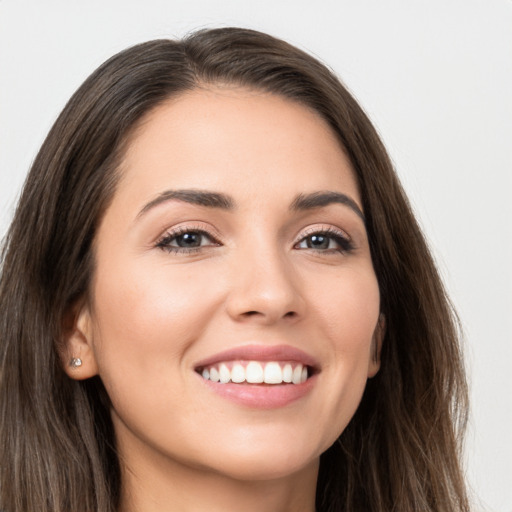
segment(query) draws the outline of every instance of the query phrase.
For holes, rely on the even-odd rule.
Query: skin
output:
[[[99,373],[113,402],[112,417],[118,441],[123,474],[122,512],[143,511],[313,511],[319,458],[345,428],[359,404],[367,379],[378,371],[383,325],[379,312],[379,291],[363,220],[350,206],[337,203],[301,211],[289,208],[296,195],[329,190],[347,195],[362,209],[358,187],[351,166],[331,129],[319,116],[303,106],[266,93],[221,87],[193,91],[168,101],[147,116],[134,133],[123,161],[119,186],[99,228],[95,241],[96,267],[89,298],[77,314],[64,359],[80,356],[84,364],[78,368],[65,367],[70,377],[83,380]],[[268,409],[245,407],[211,391],[194,369],[200,360],[227,349],[249,344],[270,345],[284,344],[304,350],[318,361],[318,372],[309,394],[283,407]],[[235,205],[232,210],[197,205],[174,199],[143,209],[163,192],[183,189],[206,190],[230,195]],[[194,252],[158,247],[163,238],[175,246],[174,229],[208,231]],[[308,247],[310,234],[328,231],[328,248]],[[335,239],[341,235],[350,240],[351,249],[342,248]]]

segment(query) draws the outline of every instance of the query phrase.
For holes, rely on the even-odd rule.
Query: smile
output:
[[[276,361],[269,361],[265,362],[255,361],[227,361],[217,364],[203,367],[198,369],[198,373],[200,373],[204,379],[224,384],[231,383],[241,384],[245,383],[252,384],[269,384],[274,385],[287,384],[291,383],[297,385],[306,382],[309,373],[308,366],[300,363]]]
[[[312,355],[289,345],[266,345],[256,344],[235,347],[210,356],[196,363],[194,367],[195,373],[210,392],[236,404],[254,409],[274,409],[290,405],[310,395],[317,382],[322,367]]]

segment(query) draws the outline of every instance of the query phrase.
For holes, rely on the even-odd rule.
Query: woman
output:
[[[466,388],[454,316],[425,243],[377,133],[353,98],[324,66],[301,51],[267,35],[241,28],[201,31],[181,41],[152,41],[121,52],[101,66],[76,92],[53,127],[30,172],[4,249],[1,288],[0,505],[5,511],[280,510],[307,511],[468,510],[459,460],[460,437],[466,414]]]

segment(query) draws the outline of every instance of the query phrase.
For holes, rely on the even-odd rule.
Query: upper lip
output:
[[[200,361],[195,365],[196,369],[217,364],[224,361],[242,360],[253,361],[286,361],[299,363],[318,369],[319,365],[315,358],[309,354],[295,347],[288,345],[267,345],[249,344],[228,349],[208,357]]]

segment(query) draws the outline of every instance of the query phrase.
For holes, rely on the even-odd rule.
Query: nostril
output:
[[[255,310],[251,310],[244,313],[243,314],[244,317],[251,317],[260,315],[264,315],[264,313]],[[298,314],[294,311],[289,311],[283,315],[283,318],[295,318]]]

